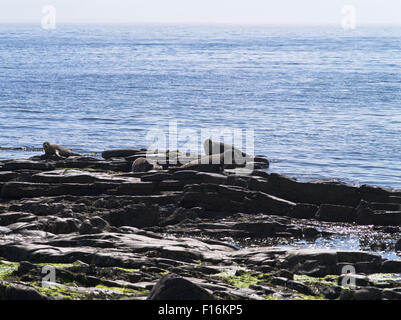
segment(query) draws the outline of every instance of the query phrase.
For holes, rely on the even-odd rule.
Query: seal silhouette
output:
[[[43,148],[45,152],[45,154],[51,156],[51,155],[55,155],[59,157],[79,156],[81,155],[77,153],[76,153],[71,150],[55,144],[51,144],[47,141],[43,143]]]

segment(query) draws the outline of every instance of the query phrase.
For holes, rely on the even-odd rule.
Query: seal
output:
[[[204,143],[204,150],[206,155],[219,154],[223,153],[228,150],[232,150],[234,155],[234,153],[242,154],[243,158],[248,156],[243,152],[237,148],[232,145],[229,145],[224,143],[218,142],[214,142],[210,139],[206,139]]]
[[[197,160],[192,161],[185,164],[179,167],[179,169],[192,170],[211,172],[220,172],[225,169],[234,168],[241,166],[245,164],[241,157],[242,155],[239,150],[232,149],[228,149],[222,153],[208,155],[201,157]]]
[[[45,152],[46,155],[50,156],[55,155],[59,157],[79,156],[81,156],[80,154],[76,153],[71,150],[55,144],[51,144],[47,141],[43,143],[43,148]]]
[[[133,162],[132,167],[132,172],[146,172],[150,170],[162,170],[163,168],[159,165],[156,163],[150,163],[147,159],[143,157],[139,157]]]

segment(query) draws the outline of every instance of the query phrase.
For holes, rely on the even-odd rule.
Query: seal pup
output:
[[[133,162],[132,167],[132,172],[146,172],[150,170],[161,170],[163,169],[162,166],[161,166],[156,163],[150,163],[147,159],[143,157],[139,157]]]
[[[80,154],[76,153],[71,150],[55,144],[51,144],[47,141],[43,143],[43,148],[46,155],[50,156],[55,155],[59,157],[59,158],[63,157],[76,156],[81,156]]]

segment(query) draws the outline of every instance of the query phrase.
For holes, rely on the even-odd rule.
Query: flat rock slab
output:
[[[166,221],[166,226],[162,229],[174,234],[201,235],[217,238],[230,237],[234,239],[265,239],[263,240],[278,238],[288,234],[288,237],[303,238],[315,238],[323,234],[316,228],[305,224],[300,226],[297,222],[293,222],[288,218],[284,217],[259,214],[255,215],[238,214],[232,217],[226,217],[220,220],[212,219],[207,219],[195,222],[188,218],[195,212],[189,211],[183,213],[172,221],[171,218]]]
[[[348,273],[349,267],[356,271],[358,264],[368,264],[371,268],[369,273],[377,273],[381,272],[382,266],[382,259],[380,255],[361,251],[343,250],[309,249],[304,249],[280,248],[274,247],[270,248],[266,247],[257,249],[251,248],[235,252],[230,255],[234,260],[243,262],[248,264],[261,266],[272,261],[277,261],[282,268],[301,274],[305,274],[315,277],[323,277],[327,275],[339,275],[343,273]]]
[[[135,253],[142,254],[157,252],[159,257],[187,262],[195,262],[198,260],[220,260],[228,253],[236,250],[231,246],[226,245],[223,243],[215,244],[205,243],[199,240],[188,238],[177,238],[163,239],[150,237],[146,235],[132,234],[108,233],[91,235],[68,235],[53,237],[48,240],[36,240],[35,243],[14,243],[0,244],[0,256],[13,261],[22,261],[24,260],[38,262],[69,263],[79,260],[90,264],[95,263],[98,265],[107,265],[112,262],[116,265],[136,267],[139,263],[135,261]]]
[[[9,160],[11,161],[4,162],[4,164],[0,169],[2,171],[10,171],[21,170],[25,169],[30,170],[47,171],[52,170],[55,168],[53,164],[48,162],[40,161],[41,162],[36,161],[26,160]]]
[[[272,195],[298,203],[306,203],[319,205],[324,204],[328,204],[341,205],[355,207],[359,204],[362,199],[374,202],[390,202],[390,196],[398,196],[398,192],[394,190],[390,190],[382,188],[365,186],[357,187],[344,184],[329,182],[300,182],[295,179],[280,175],[275,173],[270,173],[267,178],[250,178],[248,183],[251,190],[256,190],[265,192]]]
[[[45,197],[65,195],[91,195],[102,194],[107,190],[116,188],[120,185],[116,183],[96,183],[92,184],[74,183],[53,184],[47,183],[14,182],[9,182],[4,184],[2,188],[1,197],[5,199],[17,199],[24,198]]]
[[[131,156],[136,154],[142,152],[146,151],[146,149],[114,149],[112,150],[107,150],[103,152],[102,151],[102,156],[104,159],[115,158],[123,158]]]
[[[118,183],[131,182],[133,183],[141,181],[137,178],[116,176],[117,175],[109,174],[102,172],[92,172],[79,170],[69,169],[64,170],[56,170],[39,173],[32,176],[32,182],[39,183],[82,183],[107,182]]]
[[[18,177],[20,175],[16,172],[10,171],[0,171],[0,182],[7,182],[14,179]]]

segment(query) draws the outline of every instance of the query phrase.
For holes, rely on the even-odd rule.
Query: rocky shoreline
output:
[[[376,234],[379,242],[366,244],[372,248],[376,245],[395,252],[401,246],[394,241],[401,236],[401,191],[363,185],[358,187],[327,181],[303,182],[264,170],[269,161],[262,157],[255,157],[255,170],[248,176],[234,168],[203,170],[182,169],[165,164],[162,170],[131,172],[132,162],[144,155],[144,149],[106,150],[101,158],[74,156],[66,158],[46,156],[36,156],[26,160],[9,160],[0,162],[0,299],[221,299],[243,299],[266,300],[284,299],[331,300],[401,299],[401,261],[385,259],[379,253],[336,249],[297,249],[290,244],[297,240],[313,240],[334,236],[345,228],[351,233]],[[54,268],[57,285],[43,286],[44,265]],[[157,152],[168,158],[170,153]],[[343,273],[351,267],[355,272]]]

